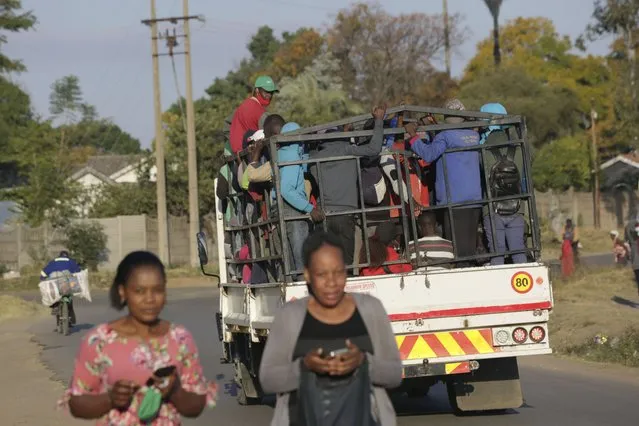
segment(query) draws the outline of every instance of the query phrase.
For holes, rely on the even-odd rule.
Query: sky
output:
[[[22,0],[23,7],[34,12],[39,21],[35,31],[11,35],[3,49],[9,57],[22,59],[29,71],[14,78],[31,96],[36,112],[48,117],[50,86],[57,79],[73,73],[79,77],[86,102],[95,105],[101,117],[109,118],[141,141],[142,147],[149,147],[154,134],[152,70],[150,29],[139,22],[150,15],[150,0]],[[302,26],[325,29],[337,12],[352,2],[344,0],[239,0],[232,3],[207,0],[190,0],[190,15],[203,15],[206,22],[191,21],[194,98],[199,98],[216,77],[223,77],[247,55],[246,44],[258,27],[267,23],[278,33],[295,30]],[[553,20],[559,33],[574,38],[580,34],[588,23],[593,7],[591,0],[504,0],[500,16],[501,24],[516,17],[544,16]],[[449,0],[449,13],[462,13],[467,28],[466,41],[452,56],[452,73],[457,76],[461,75],[465,65],[474,54],[477,42],[491,35],[492,20],[483,0]],[[384,9],[394,14],[418,12],[442,13],[442,0],[380,0]],[[160,57],[162,103],[164,110],[178,98],[170,58]],[[182,15],[182,0],[157,0],[158,17]],[[184,95],[184,56],[176,56],[176,62],[180,91]],[[589,53],[604,55],[611,40],[602,40],[589,46]]]

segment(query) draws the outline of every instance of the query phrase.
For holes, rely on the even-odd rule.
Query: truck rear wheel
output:
[[[461,375],[446,381],[449,401],[453,410],[456,415],[470,414],[474,412],[504,412],[509,409],[515,409],[521,407],[523,400],[516,357],[510,358],[481,360],[479,369],[470,374]]]

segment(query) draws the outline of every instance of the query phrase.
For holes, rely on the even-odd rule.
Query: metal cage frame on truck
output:
[[[485,190],[485,198],[480,200],[419,207],[422,212],[430,211],[437,212],[444,210],[449,219],[455,259],[425,263],[417,256],[417,268],[470,261],[488,261],[494,257],[525,253],[531,261],[540,261],[541,239],[531,172],[531,158],[527,140],[527,130],[525,120],[521,115],[503,115],[470,111],[457,111],[438,108],[414,106],[399,106],[387,109],[386,115],[435,114],[465,118],[463,123],[426,125],[416,128],[422,132],[484,128],[490,126],[508,126],[515,130],[518,138],[502,143],[446,150],[442,156],[447,193],[450,194],[446,160],[446,155],[458,152],[479,151],[483,180],[482,184],[485,189],[490,188],[488,175],[484,169],[486,152],[512,146],[522,151],[524,170],[520,172],[527,183],[520,194],[494,198],[490,190]],[[417,236],[417,227],[415,215],[411,214],[416,209],[414,197],[404,200],[404,194],[412,194],[410,179],[398,179],[399,205],[369,207],[365,205],[361,186],[362,176],[359,156],[332,157],[286,162],[279,162],[276,154],[278,145],[295,143],[309,144],[327,140],[344,140],[345,144],[350,138],[371,137],[374,130],[335,131],[328,133],[318,133],[344,125],[361,125],[372,117],[369,113],[349,118],[320,125],[300,129],[292,132],[271,137],[269,141],[270,158],[276,201],[277,212],[283,212],[284,202],[281,192],[280,167],[295,165],[315,164],[318,170],[319,204],[323,208],[323,193],[320,164],[335,161],[354,161],[357,169],[357,183],[360,208],[335,212],[323,211],[327,217],[335,216],[356,215],[361,222],[361,228],[355,231],[364,233],[363,244],[366,256],[365,262],[346,266],[349,270],[370,267],[370,250],[366,232],[368,223],[367,214],[397,210],[401,211],[401,226],[408,258],[409,235]],[[466,206],[492,206],[487,210],[492,233],[496,236],[494,203],[516,199],[522,200],[527,206],[531,246],[521,250],[498,251],[494,240],[489,252],[461,258],[457,256],[457,244],[452,217],[453,209]],[[225,223],[224,230],[231,233],[248,232],[251,255],[263,251],[262,242],[255,240],[253,231],[275,224],[279,236],[285,235],[286,222],[303,219],[308,219],[308,215],[286,216],[278,213],[277,218],[234,226]],[[290,270],[289,251],[283,246],[284,239],[280,238],[280,247],[274,247],[271,238],[268,256],[259,256],[244,260],[227,259],[227,265],[240,265],[281,260],[285,282],[292,282],[291,276],[300,275],[303,271]],[[407,159],[420,158],[410,151],[394,150],[383,151],[379,154],[393,154],[397,171],[402,169],[407,177],[409,173],[409,161],[400,161],[400,157]],[[384,135],[402,135],[406,132],[404,127],[384,128]],[[264,194],[267,212],[272,212],[270,194]],[[230,163],[240,160],[248,154],[244,151],[236,156],[227,159]],[[238,199],[247,197],[241,190],[228,197]],[[385,263],[384,265],[407,263],[407,258]],[[417,121],[413,118],[404,117],[404,122]],[[231,248],[232,253],[236,253],[236,247]],[[326,221],[322,225],[326,230]],[[223,278],[229,282],[228,276]]]

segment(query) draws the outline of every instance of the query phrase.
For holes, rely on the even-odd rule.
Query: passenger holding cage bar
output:
[[[285,203],[282,214],[286,216],[296,216],[302,213],[307,213],[314,222],[321,222],[324,218],[322,211],[312,205],[307,196],[305,189],[304,171],[305,165],[288,165],[280,168],[281,178],[281,194]],[[302,246],[310,231],[310,224],[307,219],[287,221],[286,226],[286,250],[289,250],[289,270],[301,271],[303,267],[302,254]],[[287,144],[278,148],[277,157],[279,162],[296,161],[302,160],[304,155],[304,148],[302,144]],[[301,127],[296,123],[286,123],[282,129],[282,133],[293,132]]]
[[[320,163],[319,168],[314,164],[310,165],[310,172],[319,184],[322,207],[327,213],[345,211],[358,209],[359,205],[357,159],[352,160],[338,160]],[[359,145],[351,145],[348,141],[331,139],[321,142],[317,151],[311,153],[310,160],[334,157],[350,156],[369,157],[379,156],[384,139],[383,124],[386,108],[377,106],[372,112],[375,124],[370,142]],[[355,245],[356,217],[350,215],[329,215],[326,220],[327,230],[339,236],[345,248],[345,263],[353,266],[355,255]]]
[[[479,155],[477,151],[458,152],[444,154],[446,150],[453,148],[464,148],[479,145],[480,136],[474,129],[459,129],[442,131],[436,135],[432,143],[428,144],[421,140],[415,141],[412,146],[412,150],[428,163],[435,162],[436,173],[435,184],[436,205],[474,201],[481,201],[482,197]],[[481,207],[471,205],[451,208],[447,207],[444,219],[444,227],[445,237],[453,242],[458,258],[476,255],[478,229]],[[454,99],[447,102],[445,107],[450,110],[464,111],[465,107],[459,100]],[[462,117],[449,116],[444,119],[446,124],[459,124],[466,120]],[[417,134],[415,125],[408,125],[407,130],[412,139]]]

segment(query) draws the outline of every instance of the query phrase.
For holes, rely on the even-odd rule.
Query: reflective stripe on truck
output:
[[[491,329],[483,329],[479,330],[471,330],[422,334],[402,335],[395,336],[402,360],[421,359],[429,359],[433,358],[466,355],[488,354],[500,351],[500,348],[493,346],[492,333]]]

